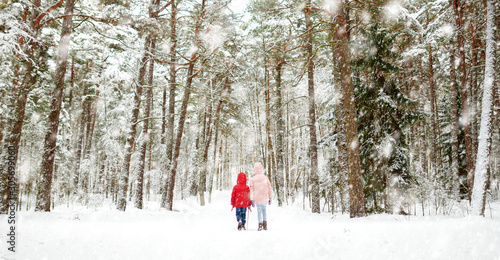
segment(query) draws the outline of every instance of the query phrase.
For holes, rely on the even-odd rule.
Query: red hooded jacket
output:
[[[233,188],[231,198],[231,204],[232,206],[237,208],[242,207],[248,207],[252,204],[249,198],[250,196],[250,191],[249,186],[246,185],[247,179],[245,173],[241,172],[240,172],[237,179],[237,183]]]

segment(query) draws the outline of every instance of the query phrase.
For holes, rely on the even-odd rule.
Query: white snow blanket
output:
[[[333,215],[329,213],[313,214],[294,206],[280,208],[275,205],[268,206],[268,231],[257,231],[257,219],[256,210],[250,213],[248,231],[238,231],[235,213],[230,211],[230,191],[214,192],[212,203],[200,208],[194,198],[174,203],[174,212],[160,209],[156,202],[147,202],[145,210],[138,210],[129,205],[126,212],[119,212],[112,203],[96,208],[59,206],[50,213],[32,212],[18,212],[17,224],[16,253],[7,251],[7,220],[5,215],[0,217],[1,234],[0,259],[31,259],[35,260],[98,259],[218,259],[238,260],[247,259],[444,259],[500,259],[500,212],[493,211],[493,217],[469,217],[435,216],[426,217],[390,215],[373,215],[365,218],[351,219],[346,215]]]

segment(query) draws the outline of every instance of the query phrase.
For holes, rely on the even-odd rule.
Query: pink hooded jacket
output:
[[[263,174],[264,169],[261,163],[256,163],[254,167],[254,175],[250,182],[250,199],[254,201],[254,203],[258,204],[263,203],[267,203],[272,197],[272,191],[270,182],[267,176]]]

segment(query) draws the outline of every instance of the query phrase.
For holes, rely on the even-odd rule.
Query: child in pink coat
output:
[[[258,229],[259,231],[263,229],[267,231],[267,223],[266,204],[271,204],[272,192],[271,185],[268,177],[263,174],[264,170],[263,165],[259,162],[254,164],[254,175],[250,182],[250,197],[253,208],[257,204],[258,220],[259,224]]]

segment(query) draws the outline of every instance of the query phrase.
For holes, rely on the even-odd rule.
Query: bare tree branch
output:
[[[80,17],[89,18],[95,21],[102,21],[101,19],[92,17],[92,16],[77,14],[72,14],[70,15],[65,15],[53,18],[46,21],[45,21],[39,25],[39,28],[43,27],[46,24],[55,20],[68,17]]]
[[[39,28],[42,26],[38,26],[38,25],[43,18],[44,17],[49,13],[54,10],[61,6],[63,4],[64,0],[60,0],[59,2],[52,6],[47,9],[46,11],[41,14],[36,18],[34,23],[34,27]]]

